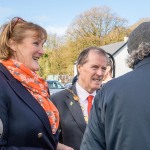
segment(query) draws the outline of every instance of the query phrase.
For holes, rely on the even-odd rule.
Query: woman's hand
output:
[[[66,145],[59,143],[58,142],[57,150],[74,150],[74,149]]]

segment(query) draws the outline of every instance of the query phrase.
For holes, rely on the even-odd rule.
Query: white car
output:
[[[72,86],[72,82],[69,82],[65,84],[64,87],[66,88],[70,88]]]
[[[65,89],[64,87],[59,81],[55,80],[47,80],[48,85],[50,94],[51,95]]]

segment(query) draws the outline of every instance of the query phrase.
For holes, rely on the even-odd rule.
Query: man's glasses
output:
[[[19,17],[15,17],[12,19],[12,23],[14,23],[13,27],[12,25],[12,30],[13,30],[17,23],[21,21],[22,22],[26,22],[26,21]]]

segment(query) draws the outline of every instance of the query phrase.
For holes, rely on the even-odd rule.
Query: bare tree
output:
[[[48,50],[52,49],[50,50],[58,48],[62,45],[63,45],[63,38],[59,36],[56,34],[49,33],[47,39],[47,40],[44,46],[45,48],[46,49],[50,49]]]
[[[89,37],[94,35],[95,36],[101,38],[105,36],[115,29],[118,28],[124,27],[127,22],[127,20],[121,18],[115,14],[111,12],[110,8],[106,7],[95,7],[83,13],[75,18],[75,19],[70,25],[67,31],[67,33],[68,37],[74,40],[78,38]]]

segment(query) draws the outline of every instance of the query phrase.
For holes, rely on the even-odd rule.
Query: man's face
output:
[[[93,93],[95,90],[99,89],[102,81],[103,76],[105,72],[107,63],[107,58],[105,56],[101,55],[94,51],[90,51],[88,56],[87,61],[86,63],[82,65],[78,65],[78,73],[79,71],[78,81],[79,85],[83,88],[89,93]]]

